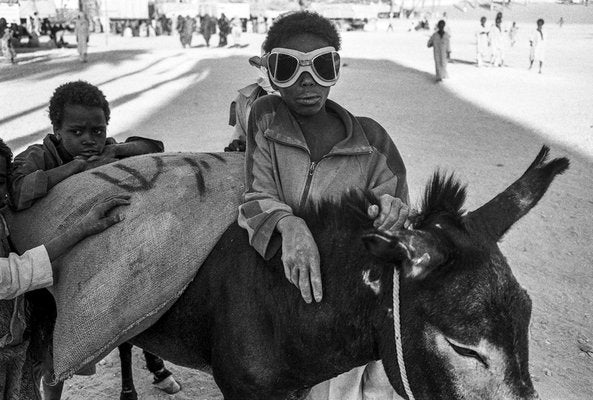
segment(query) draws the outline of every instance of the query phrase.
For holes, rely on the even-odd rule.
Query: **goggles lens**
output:
[[[340,56],[331,46],[308,53],[303,53],[289,49],[275,49],[266,56],[268,70],[273,82],[277,84],[293,84],[292,80],[298,77],[304,71],[311,71],[315,76],[317,82],[326,86],[333,85],[337,80],[339,76],[340,64]]]
[[[330,81],[337,79],[339,72],[340,62],[339,56],[337,52],[332,52],[319,55],[313,59],[313,70],[317,73],[319,77],[325,80]]]
[[[274,78],[281,82],[289,80],[296,72],[299,66],[299,60],[294,57],[290,55],[278,53],[275,53],[271,55],[270,61],[275,67],[271,72]]]

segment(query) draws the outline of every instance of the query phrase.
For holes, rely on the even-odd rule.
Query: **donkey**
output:
[[[435,173],[425,191],[419,215],[415,217],[410,228],[390,237],[374,229],[365,212],[369,204],[377,204],[377,199],[369,193],[350,192],[337,203],[325,202],[301,215],[307,222],[319,247],[325,298],[319,304],[305,304],[299,293],[284,277],[280,253],[266,262],[250,247],[245,232],[235,223],[228,228],[199,270],[196,277],[177,301],[156,323],[130,341],[179,365],[211,371],[226,400],[302,399],[313,385],[371,361],[381,359],[391,383],[400,396],[410,399],[476,399],[533,400],[539,398],[533,386],[528,369],[528,331],[531,309],[531,299],[515,278],[497,243],[512,225],[536,205],[556,175],[568,169],[569,161],[563,157],[547,162],[548,148],[544,146],[527,171],[514,183],[482,207],[467,213],[462,209],[466,194],[465,187],[453,177]],[[398,318],[401,322],[401,335],[397,328]]]

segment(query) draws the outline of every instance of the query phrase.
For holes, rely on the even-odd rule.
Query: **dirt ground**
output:
[[[593,75],[590,70],[593,63],[593,7],[530,4],[505,10],[505,25],[517,20],[520,29],[517,44],[507,50],[504,68],[475,68],[473,35],[480,14],[493,20],[494,12],[480,9],[461,13],[457,8],[447,8],[453,39],[453,63],[448,67],[452,79],[436,85],[431,51],[426,48],[428,32],[408,32],[409,23],[403,20],[393,32],[348,32],[343,34],[343,70],[340,82],[333,88],[330,97],[358,115],[370,116],[380,122],[391,134],[406,163],[412,200],[417,200],[430,174],[436,167],[455,172],[468,186],[468,211],[485,203],[523,173],[544,143],[552,147],[551,156],[565,156],[571,159],[571,169],[557,179],[539,204],[509,232],[500,245],[520,283],[526,287],[533,301],[530,349],[530,370],[542,399],[556,400],[593,399],[593,245]],[[258,54],[263,35],[243,35],[245,47],[229,49],[203,48],[201,38],[195,38],[194,48],[183,50],[175,37],[143,38],[91,37],[89,64],[78,63],[74,49],[42,50],[20,54],[19,66],[0,65],[0,80],[4,95],[0,101],[0,134],[18,152],[48,132],[47,101],[56,85],[72,79],[85,79],[100,86],[112,104],[111,135],[121,138],[134,133],[163,140],[170,151],[219,151],[226,145],[231,133],[228,122],[228,106],[237,89],[251,82],[257,74],[247,63],[248,56]],[[136,385],[142,399],[223,399],[212,379],[207,374],[169,365],[184,388],[178,395],[167,396],[152,387],[139,350],[134,351]],[[119,394],[119,364],[116,350],[99,363],[95,377],[76,377],[67,381],[64,399],[111,399]],[[544,28],[549,40],[543,74],[528,70],[528,37],[540,15],[548,19]],[[563,15],[564,27],[555,23]]]

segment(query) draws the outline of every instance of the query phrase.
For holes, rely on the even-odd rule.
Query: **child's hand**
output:
[[[404,227],[410,212],[409,206],[407,205],[400,199],[387,194],[385,194],[379,197],[380,206],[372,205],[368,208],[368,213],[369,217],[374,219],[374,227],[379,230],[389,234],[392,234]]]
[[[85,217],[81,220],[80,224],[85,236],[96,234],[121,221],[125,218],[123,214],[119,213],[109,216],[107,214],[116,207],[130,204],[130,195],[115,195],[98,201],[90,210]]]

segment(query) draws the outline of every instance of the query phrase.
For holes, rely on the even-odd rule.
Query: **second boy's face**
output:
[[[310,116],[315,114],[322,110],[324,106],[330,91],[330,87],[325,87],[318,84],[308,72],[303,72],[295,84],[287,88],[279,88],[278,90],[291,111],[297,114],[305,116]],[[310,52],[317,49],[330,46],[329,43],[317,36],[309,34],[301,34],[292,37],[279,45],[279,47],[291,49],[303,52]]]
[[[54,127],[54,133],[61,141],[64,148],[72,157],[81,156],[87,158],[101,153],[105,147],[107,123],[102,107],[90,107],[79,105],[65,105],[62,126],[58,128]]]

